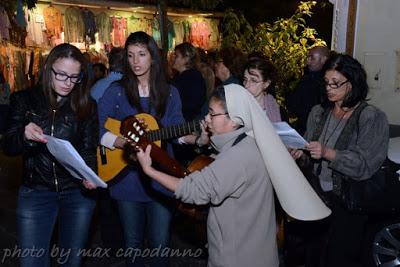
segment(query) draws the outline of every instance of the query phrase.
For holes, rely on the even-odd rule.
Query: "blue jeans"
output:
[[[127,258],[127,266],[144,266],[145,262],[155,267],[161,267],[168,266],[168,257],[162,255],[161,257],[163,249],[168,249],[170,233],[170,226],[172,215],[170,208],[167,206],[155,201],[151,202],[136,202],[118,201],[118,208],[124,233],[125,245],[125,255]],[[147,234],[148,248],[143,250],[143,243],[146,232]]]
[[[21,186],[19,190],[17,209],[17,236],[18,248],[21,249],[20,260],[21,267],[45,267],[50,266],[50,257],[57,260],[58,265],[71,266],[80,266],[80,258],[79,251],[85,247],[92,215],[95,205],[95,199],[93,198],[84,196],[80,189],[73,189],[60,192],[55,192],[44,190],[39,190]],[[58,246],[55,245],[50,248],[50,243],[52,234],[58,217]]]

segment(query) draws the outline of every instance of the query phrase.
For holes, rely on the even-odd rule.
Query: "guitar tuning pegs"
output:
[[[142,136],[144,133],[143,129],[142,131],[141,129],[139,132],[139,136],[140,134]]]

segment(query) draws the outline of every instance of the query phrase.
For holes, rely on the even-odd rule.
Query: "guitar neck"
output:
[[[186,122],[182,124],[167,127],[156,130],[151,131],[146,134],[146,138],[151,142],[162,140],[170,139],[190,134],[197,131],[200,131],[200,122],[198,121],[193,121],[189,122]]]
[[[147,143],[145,144],[150,144],[152,147],[150,154],[150,155],[154,162],[158,163],[162,170],[169,174],[179,178],[182,178],[188,174],[188,171],[184,168],[175,160],[169,156],[167,152],[159,147],[153,143]]]

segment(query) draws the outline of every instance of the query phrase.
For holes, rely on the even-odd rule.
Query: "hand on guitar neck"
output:
[[[138,151],[136,155],[139,163],[140,163],[145,174],[154,179],[165,187],[169,190],[173,192],[175,192],[177,186],[179,182],[180,178],[175,177],[159,171],[153,168],[152,165],[152,160],[150,155],[152,147],[149,144],[143,152],[142,148],[138,147]]]

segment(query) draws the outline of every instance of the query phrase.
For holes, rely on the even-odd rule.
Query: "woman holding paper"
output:
[[[379,168],[386,158],[389,138],[388,124],[385,114],[377,108],[365,103],[368,92],[366,73],[361,64],[351,56],[339,54],[329,59],[325,66],[325,99],[322,104],[314,107],[308,117],[307,128],[305,135],[305,139],[310,141],[306,148],[307,154],[302,150],[292,150],[291,154],[296,159],[300,159],[300,164],[311,163],[313,174],[318,177],[322,194],[333,210],[333,214],[329,220],[330,226],[324,257],[325,262],[323,266],[332,266],[353,267],[361,265],[361,252],[364,234],[364,227],[367,219],[365,215],[355,214],[344,209],[341,205],[340,200],[342,179],[364,180],[370,178]]]
[[[45,62],[40,81],[34,88],[20,91],[11,96],[11,109],[5,134],[4,151],[11,155],[23,155],[24,161],[24,176],[23,185],[19,188],[17,211],[17,236],[18,248],[22,251],[19,265],[28,267],[37,266],[50,266],[50,257],[59,257],[60,253],[56,255],[50,253],[50,243],[55,224],[58,219],[58,238],[57,251],[62,252],[63,257],[57,259],[58,263],[70,266],[80,266],[80,258],[78,253],[86,244],[89,226],[95,205],[95,199],[83,187],[90,189],[96,186],[90,182],[76,179],[60,164],[56,161],[47,148],[45,134],[69,141],[88,165],[96,172],[96,149],[98,141],[98,133],[97,110],[94,100],[89,98],[87,63],[80,50],[70,44],[61,44],[52,49]]]

